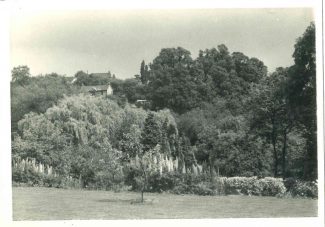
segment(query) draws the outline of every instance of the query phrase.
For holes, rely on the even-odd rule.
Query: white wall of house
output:
[[[109,83],[107,90],[107,95],[112,95],[113,94],[113,90],[110,84]]]

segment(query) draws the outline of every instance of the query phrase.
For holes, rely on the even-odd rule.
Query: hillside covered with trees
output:
[[[177,175],[204,173],[204,179],[213,182],[214,177],[280,177],[312,181],[317,179],[316,75],[315,50],[315,25],[312,23],[301,37],[297,39],[293,55],[294,65],[285,68],[281,67],[270,73],[262,61],[239,52],[230,53],[227,47],[222,44],[214,48],[199,51],[198,57],[193,59],[190,52],[182,47],[161,49],[160,54],[147,64],[143,61],[140,66],[140,73],[130,79],[122,80],[115,78],[114,74],[107,78],[95,78],[82,71],[77,72],[74,78],[65,77],[54,73],[31,78],[28,66],[15,67],[12,71],[11,96],[12,156],[15,163],[19,163],[21,159],[33,158],[39,163],[53,167],[57,175],[78,181],[82,187],[93,187],[109,189],[118,185],[131,185],[134,189],[142,187],[142,191],[169,188],[180,178],[185,185],[187,177]],[[86,85],[97,85],[110,83],[113,89],[113,95],[98,97],[80,93],[80,87]],[[148,108],[138,108],[133,105],[138,99],[150,101]],[[22,181],[21,172],[17,171],[13,173],[14,181]],[[162,166],[162,158],[166,164]],[[149,172],[154,168],[157,172]]]

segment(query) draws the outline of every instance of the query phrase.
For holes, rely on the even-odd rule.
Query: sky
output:
[[[10,31],[10,66],[27,65],[34,76],[53,72],[63,75],[72,76],[80,70],[90,73],[111,71],[120,79],[130,78],[139,73],[142,59],[148,64],[158,55],[161,49],[180,46],[190,51],[193,59],[197,57],[199,50],[216,47],[220,44],[225,44],[231,52],[241,52],[250,57],[256,57],[264,62],[270,72],[274,71],[276,67],[285,67],[293,64],[292,55],[296,39],[300,37],[313,19],[313,11],[308,8],[290,8],[285,9],[201,9],[127,10],[71,10],[61,11],[18,11],[11,16]]]

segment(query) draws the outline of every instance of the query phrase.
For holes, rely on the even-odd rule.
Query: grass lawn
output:
[[[64,189],[13,187],[13,220],[61,220],[110,219],[137,219],[188,218],[226,218],[230,217],[234,218],[255,217],[308,217],[317,216],[317,200],[308,199],[285,198],[246,196],[207,196],[163,194],[145,193],[145,199],[154,201],[150,203],[140,204],[131,204],[131,202],[140,197],[140,193],[128,192],[122,192],[118,193],[103,191],[69,190]]]

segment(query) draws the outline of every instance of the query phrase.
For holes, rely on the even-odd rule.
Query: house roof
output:
[[[81,89],[82,92],[99,91],[107,91],[107,90],[109,86],[110,85],[95,85],[93,86],[82,86]]]

